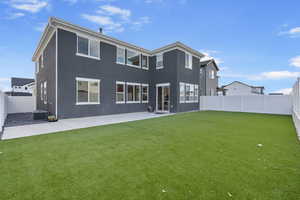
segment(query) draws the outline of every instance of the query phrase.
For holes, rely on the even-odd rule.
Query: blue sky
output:
[[[151,50],[176,41],[180,41],[216,59],[221,69],[220,73],[220,85],[236,80],[242,81],[254,85],[262,85],[266,87],[267,92],[280,91],[288,91],[300,74],[300,0],[277,1],[271,0],[258,1],[254,0],[249,1],[231,0],[222,1],[210,0],[96,0],[0,0],[0,87],[6,90],[9,86],[9,80],[11,76],[26,77],[34,77],[34,65],[31,61],[32,55],[41,36],[44,27],[49,17],[54,16],[94,30],[103,27],[106,34]]]

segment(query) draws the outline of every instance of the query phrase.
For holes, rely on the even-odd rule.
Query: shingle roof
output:
[[[34,79],[25,78],[21,78],[13,77],[11,79],[11,87],[16,86],[21,86],[31,83],[35,81]]]

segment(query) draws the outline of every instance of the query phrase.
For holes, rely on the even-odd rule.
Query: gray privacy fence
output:
[[[292,95],[292,102],[293,106],[292,113],[294,124],[298,135],[299,141],[300,139],[300,78],[298,78],[296,82],[293,86]]]
[[[1,133],[5,122],[5,120],[7,116],[7,97],[1,90],[0,93],[0,131]]]
[[[277,114],[292,115],[292,96],[288,95],[279,96],[265,95],[250,95],[246,96],[200,96],[200,110],[213,110],[222,111],[245,112],[262,113],[273,114]]]

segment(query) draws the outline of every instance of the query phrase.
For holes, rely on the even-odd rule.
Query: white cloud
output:
[[[201,61],[205,61],[209,60],[214,59],[217,65],[219,65],[225,62],[220,58],[213,56],[213,55],[221,53],[219,52],[221,51],[213,50],[203,49],[199,51],[205,55],[206,56],[202,58]]]
[[[276,80],[287,79],[296,78],[300,76],[300,72],[281,71],[272,71],[268,72],[263,72],[259,74],[253,75],[233,73],[221,73],[221,77],[234,78],[242,78],[250,80]]]
[[[300,67],[300,56],[298,56],[291,58],[289,61],[291,66],[298,67]]]
[[[123,9],[115,6],[108,5],[104,5],[100,7],[102,9],[96,12],[100,13],[98,14],[114,15],[119,15],[122,19],[127,20],[131,15],[131,11],[127,9]]]
[[[292,38],[300,37],[300,27],[295,27],[293,28],[292,28],[286,31],[283,31],[279,32],[278,36],[279,35],[287,35]]]
[[[64,1],[71,4],[74,4],[78,2],[78,0],[62,0]]]
[[[111,18],[112,17],[104,16],[93,15],[85,14],[80,15],[85,19],[87,19],[87,20],[100,25],[103,26],[104,26],[105,31],[112,32],[123,32],[124,30],[124,28],[121,23],[114,22]]]
[[[8,3],[10,6],[16,9],[25,11],[33,13],[37,13],[38,12],[44,8],[45,8],[49,5],[47,1],[43,0],[10,0]]]
[[[271,93],[282,93],[286,95],[287,95],[291,94],[292,90],[292,88],[285,88],[278,90]]]
[[[145,16],[137,19],[131,19],[132,14],[131,10],[109,5],[104,5],[100,7],[101,8],[95,12],[98,14],[81,14],[82,18],[83,18],[99,25],[103,26],[104,30],[105,33],[112,32],[122,32],[125,30],[125,26],[135,30],[140,30],[143,25],[151,22],[149,17]]]
[[[44,23],[39,23],[38,26],[37,25],[34,29],[37,31],[42,32],[44,31],[47,24],[47,23],[42,22]]]
[[[25,16],[25,14],[21,12],[18,12],[14,13],[10,13],[8,17],[6,18],[8,19],[12,19],[10,20],[15,19]]]

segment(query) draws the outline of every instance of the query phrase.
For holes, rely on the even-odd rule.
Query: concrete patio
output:
[[[45,134],[52,133],[69,130],[98,126],[112,124],[132,121],[141,120],[166,116],[172,114],[159,114],[144,112],[140,112],[138,113],[132,113],[120,114],[100,116],[80,118],[66,119],[59,120],[58,122],[49,123],[29,124],[22,125],[18,126],[6,127],[5,126],[3,134],[1,139],[4,140],[24,137]]]

